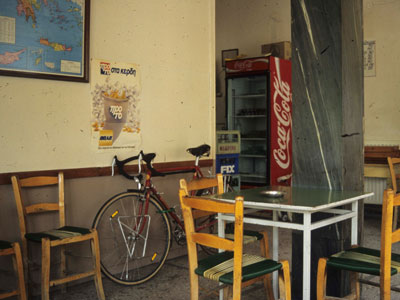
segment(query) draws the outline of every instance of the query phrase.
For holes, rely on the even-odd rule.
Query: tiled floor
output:
[[[166,300],[171,299],[189,299],[189,283],[187,267],[187,257],[184,256],[179,258],[168,261],[158,275],[147,283],[137,286],[127,287],[116,284],[105,278],[103,280],[107,300],[133,300],[162,299]],[[58,300],[97,299],[93,282],[89,282],[77,286],[69,287],[67,294],[53,293],[52,298]],[[380,237],[380,219],[377,217],[373,218],[367,218],[365,225],[364,239],[365,245],[379,249]],[[291,234],[290,230],[280,230],[280,255],[281,259],[290,259],[291,255]],[[259,299],[265,299],[265,295],[262,286],[257,284],[243,291],[242,300]],[[379,299],[379,289],[374,287],[362,285],[362,300],[374,300]],[[392,292],[392,299],[400,299],[400,294]],[[258,251],[258,245],[256,245],[249,251]],[[205,299],[218,299],[218,296],[210,296]],[[394,252],[400,253],[400,247],[395,247]],[[209,284],[209,282],[201,281],[199,285]],[[397,279],[395,276],[393,282]],[[400,282],[400,277],[397,281]]]

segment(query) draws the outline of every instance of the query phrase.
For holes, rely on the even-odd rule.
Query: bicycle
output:
[[[102,205],[93,222],[93,227],[97,229],[99,237],[101,256],[101,267],[104,274],[114,282],[124,285],[135,285],[143,283],[154,277],[160,270],[164,264],[169,253],[173,235],[178,245],[185,245],[186,241],[183,220],[157,191],[151,180],[154,177],[185,173],[193,173],[193,178],[199,178],[203,177],[199,164],[200,157],[209,155],[211,147],[205,144],[198,147],[186,149],[187,151],[196,157],[194,166],[185,167],[165,168],[157,171],[152,165],[152,160],[156,157],[155,153],[144,154],[142,151],[137,155],[121,161],[114,156],[112,171],[115,164],[118,168],[119,173],[128,179],[135,181],[138,189],[129,189],[112,197]],[[126,163],[138,160],[138,174],[130,175],[123,169]],[[215,218],[209,218],[196,228],[198,230],[214,230]],[[143,186],[142,161],[146,162],[146,174],[145,182]],[[172,232],[170,218],[176,226]]]

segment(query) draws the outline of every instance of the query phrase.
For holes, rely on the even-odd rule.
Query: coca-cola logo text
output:
[[[252,67],[252,61],[248,60],[243,60],[245,61],[239,61],[235,62],[234,67],[235,70],[242,70],[251,69]]]
[[[291,109],[290,102],[292,101],[292,97],[290,87],[288,83],[281,80],[279,69],[279,65],[277,65],[278,70],[273,79],[274,80],[273,84],[275,89],[273,97],[273,110],[275,115],[277,119],[277,144],[279,148],[273,150],[273,154],[274,158],[277,163],[282,169],[286,169],[289,167],[291,158],[290,157],[290,152],[289,146],[291,134]]]

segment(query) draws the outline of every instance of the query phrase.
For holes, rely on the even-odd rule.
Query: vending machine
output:
[[[270,56],[264,56],[226,61],[226,79],[227,123],[228,130],[235,130],[240,131],[239,175],[242,188],[255,186],[276,185],[290,185],[292,173],[292,116],[291,61]]]

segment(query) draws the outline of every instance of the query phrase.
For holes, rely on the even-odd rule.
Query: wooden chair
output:
[[[16,176],[12,176],[12,184],[18,213],[20,230],[22,242],[22,250],[26,270],[28,270],[28,241],[41,244],[41,296],[42,300],[49,300],[49,287],[63,284],[80,279],[88,277],[93,277],[95,282],[98,298],[104,300],[105,298],[101,277],[100,262],[99,243],[96,229],[88,229],[79,227],[67,226],[65,224],[64,189],[64,177],[62,171],[57,176],[29,177],[31,178],[20,179]],[[66,274],[66,268],[65,245],[85,241],[90,241],[93,262],[94,268],[88,271],[77,274],[69,275]],[[22,189],[47,186],[58,185],[58,201],[50,203],[37,203],[29,205],[22,195]],[[58,212],[59,216],[59,224],[57,229],[51,229],[46,231],[33,233],[27,230],[27,216],[47,212]],[[56,279],[50,279],[50,249],[58,246],[61,250],[60,278]]]
[[[200,191],[205,191],[212,193],[220,194],[224,192],[224,187],[223,178],[222,174],[216,174],[216,177],[208,178],[204,177],[199,179],[193,179],[187,183],[185,179],[180,179],[180,187],[185,191],[186,195],[196,195]],[[243,244],[248,244],[256,241],[260,241],[261,254],[263,257],[270,258],[269,251],[268,236],[267,232],[263,231],[259,232],[250,230],[244,230],[243,237]],[[272,288],[271,276],[269,274],[265,276],[260,278],[260,280],[263,280],[265,289],[269,300],[274,300],[274,296]],[[215,215],[215,212],[196,210],[192,210],[194,221],[208,216]],[[232,240],[234,239],[234,232],[226,229],[225,236],[226,238]],[[248,286],[244,282],[243,287]]]
[[[400,180],[400,158],[397,158],[387,157],[390,173],[391,174],[392,188],[395,194],[399,193],[398,192],[397,184]],[[394,210],[393,230],[397,229],[398,217],[398,210],[397,206]]]
[[[23,264],[22,259],[20,245],[17,243],[12,243],[5,241],[0,240],[0,256],[12,256],[14,271],[17,276],[18,280],[17,288],[12,291],[8,291],[0,294],[0,299],[3,299],[15,296],[17,296],[19,300],[27,300],[26,294],[24,276]]]
[[[327,267],[339,270],[345,270],[350,271],[351,287],[351,293],[342,299],[360,299],[360,294],[358,278],[358,273],[380,276],[380,300],[389,300],[391,296],[390,294],[391,290],[391,276],[400,272],[400,255],[391,253],[392,249],[392,244],[400,241],[400,229],[392,231],[393,212],[393,208],[400,205],[400,194],[395,196],[393,190],[385,190],[383,198],[381,233],[381,251],[377,250],[358,246],[353,246],[351,249],[337,253],[327,258],[320,258],[318,263],[317,284],[317,300],[328,299],[341,299],[336,297],[330,297],[326,296]],[[363,283],[379,286],[379,285],[363,280]]]
[[[277,262],[264,257],[252,255],[243,254],[243,197],[237,197],[235,204],[225,203],[204,198],[192,196],[187,196],[185,189],[180,189],[179,194],[184,220],[187,239],[189,266],[189,271],[191,286],[191,300],[199,300],[199,286],[198,281],[200,276],[219,282],[223,284],[225,300],[229,298],[232,289],[233,300],[240,300],[241,296],[242,282],[249,284],[275,271],[280,271],[279,279],[281,299],[291,299],[290,282],[290,273],[288,261]],[[193,210],[198,210],[215,213],[220,213],[235,214],[234,240],[225,239],[212,234],[196,232],[194,224]],[[198,261],[197,244],[224,250],[225,252],[218,253],[207,257]]]

